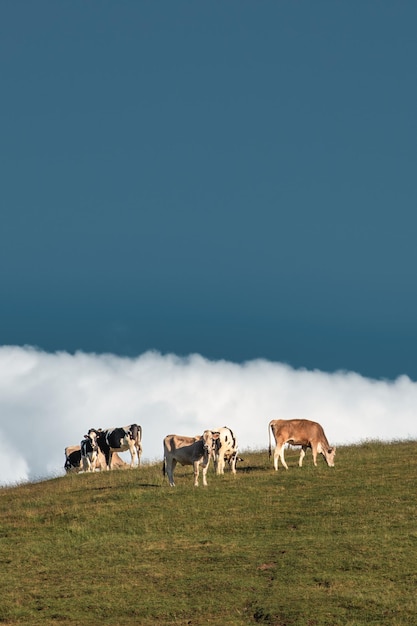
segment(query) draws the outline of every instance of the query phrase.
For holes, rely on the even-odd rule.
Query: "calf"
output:
[[[294,419],[292,420],[273,420],[268,424],[269,444],[269,458],[271,455],[271,431],[274,436],[276,444],[274,452],[274,468],[278,471],[278,462],[280,458],[283,466],[288,469],[284,457],[284,447],[286,443],[296,446],[301,446],[299,461],[300,468],[307,449],[311,447],[312,451],[314,465],[317,466],[317,454],[321,453],[330,467],[334,467],[334,460],[336,448],[330,446],[321,425],[313,421],[302,419]]]
[[[98,453],[97,434],[95,430],[90,430],[88,434],[84,436],[84,438],[81,442],[80,446],[81,450],[81,456],[83,471],[88,472],[94,472],[98,463]]]
[[[194,486],[198,486],[199,468],[201,464],[203,472],[203,485],[207,486],[206,476],[209,465],[211,455],[213,451],[214,441],[218,438],[218,434],[206,429],[201,437],[191,437],[176,435],[175,434],[166,436],[163,441],[164,456],[163,469],[163,474],[168,476],[170,486],[175,486],[173,474],[177,462],[183,465],[192,465],[194,470]]]

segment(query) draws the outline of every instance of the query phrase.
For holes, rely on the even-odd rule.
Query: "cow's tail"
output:
[[[271,456],[271,428],[272,420],[268,425],[268,430],[269,444],[268,451],[269,459]]]
[[[166,464],[165,457],[164,457],[162,469],[162,472],[163,476],[166,476]]]

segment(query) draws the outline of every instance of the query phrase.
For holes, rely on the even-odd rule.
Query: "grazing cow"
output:
[[[215,441],[213,454],[214,458],[214,467],[217,474],[224,474],[225,461],[227,461],[233,474],[236,474],[236,467],[238,447],[237,441],[231,429],[227,427],[221,427],[212,432],[218,433],[218,437]]]
[[[65,456],[66,458],[64,468],[67,473],[83,473],[83,468],[81,454],[81,448],[79,444],[65,448]],[[116,453],[114,453],[112,459],[112,468],[124,469],[130,466]],[[106,461],[102,452],[98,450],[94,470],[102,470],[107,469]]]
[[[105,456],[107,468],[108,470],[112,469],[112,461],[113,453],[117,452],[121,452],[129,450],[131,457],[131,462],[130,467],[134,467],[136,458],[139,467],[142,450],[141,439],[142,441],[142,427],[136,424],[129,425],[131,426],[119,427],[105,430],[99,429],[90,429],[89,434],[95,432],[96,434],[98,447]]]
[[[81,450],[81,456],[83,471],[87,472],[91,472],[95,471],[97,465],[98,453],[97,434],[95,430],[90,430],[88,434],[84,436],[84,438],[81,442],[80,446]]]
[[[75,445],[73,446],[69,446],[65,448],[65,461],[64,468],[67,473],[77,473],[82,471],[81,456],[81,452],[80,445]]]
[[[173,475],[177,462],[183,465],[193,465],[194,471],[194,486],[198,486],[199,468],[201,464],[203,477],[203,485],[207,486],[206,476],[209,465],[211,455],[213,451],[214,441],[217,439],[218,435],[209,430],[205,430],[202,436],[196,437],[192,437],[176,435],[169,435],[164,438],[163,443],[164,453],[163,474],[168,476],[170,487],[175,486]]]
[[[269,458],[271,455],[271,430],[274,436],[276,444],[274,452],[274,468],[278,471],[278,462],[280,457],[283,466],[288,469],[287,465],[284,458],[284,447],[286,443],[295,446],[301,446],[299,461],[300,468],[307,449],[311,447],[312,451],[314,465],[317,466],[317,454],[321,453],[330,467],[334,467],[334,460],[336,448],[330,446],[321,425],[315,422],[304,419],[294,419],[292,420],[273,420],[268,424],[269,444]]]

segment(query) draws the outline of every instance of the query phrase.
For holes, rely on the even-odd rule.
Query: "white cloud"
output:
[[[143,461],[162,460],[162,439],[167,433],[198,435],[205,429],[228,425],[236,432],[241,448],[264,449],[268,444],[268,424],[271,419],[303,417],[321,422],[331,444],[352,443],[371,438],[385,440],[417,438],[417,426],[414,415],[417,404],[417,384],[405,376],[391,382],[370,380],[354,373],[340,372],[330,374],[317,371],[295,370],[284,364],[258,360],[239,364],[223,361],[209,361],[196,354],[186,358],[149,352],[133,359],[111,355],[47,353],[30,348],[2,347],[0,351],[0,484],[4,485],[19,481],[63,474],[64,448],[79,442],[90,427],[108,427],[139,423],[143,429]]]

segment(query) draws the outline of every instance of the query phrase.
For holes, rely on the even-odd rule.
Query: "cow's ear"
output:
[[[220,434],[219,432],[213,432],[212,435],[213,435],[213,439],[218,439]]]

